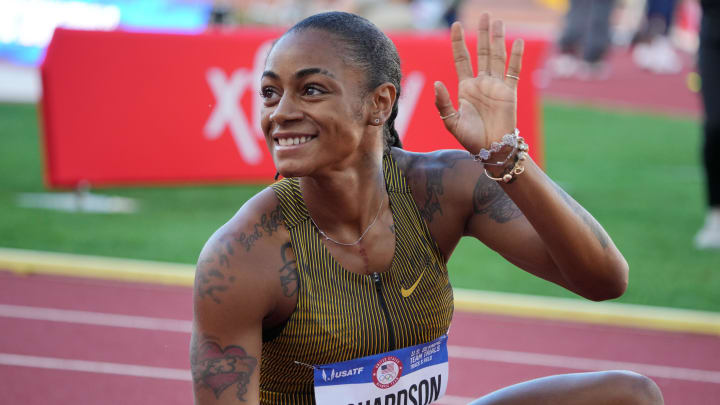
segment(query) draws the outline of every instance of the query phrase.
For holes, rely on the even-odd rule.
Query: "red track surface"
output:
[[[683,62],[683,70],[676,74],[661,75],[650,73],[639,68],[633,62],[629,51],[622,49],[614,49],[610,54],[607,61],[610,67],[609,78],[602,80],[587,80],[556,78],[549,80],[548,73],[538,72],[537,84],[541,86],[541,94],[556,99],[620,109],[641,110],[655,113],[694,117],[700,117],[702,109],[700,95],[689,90],[687,82],[688,74],[696,70],[695,61],[690,55],[681,52],[677,54]]]
[[[22,276],[0,271],[0,401],[4,404],[136,404],[143,403],[192,404],[191,384],[188,379],[144,377],[42,368],[28,365],[7,365],[8,354],[57,359],[70,359],[187,370],[189,335],[187,328],[191,315],[191,290],[187,288],[44,276]],[[663,390],[667,404],[717,404],[720,392],[720,337],[644,330],[465,313],[456,313],[449,341],[451,348],[451,377],[448,395],[459,397],[476,397],[495,389],[528,379],[554,374],[589,370],[593,368],[570,368],[577,357],[587,365],[589,359],[634,363],[642,367],[662,366],[653,377]],[[72,321],[53,321],[27,318],[17,314],[9,315],[14,308],[47,309],[36,313],[51,313],[55,309],[180,320],[181,330],[173,331],[84,324]],[[477,348],[502,355],[493,361],[477,359]],[[552,365],[537,365],[537,354],[549,354]],[[656,376],[668,370],[672,378]]]

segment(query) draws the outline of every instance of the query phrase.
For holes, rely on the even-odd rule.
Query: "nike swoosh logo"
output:
[[[404,298],[408,298],[409,296],[413,294],[414,291],[419,284],[425,272],[425,270],[423,270],[423,271],[415,282],[410,288],[406,289],[402,287],[401,288],[401,294]]]

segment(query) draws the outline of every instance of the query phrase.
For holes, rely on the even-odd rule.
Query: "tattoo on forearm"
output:
[[[235,241],[242,244],[246,251],[250,251],[258,239],[260,239],[265,234],[270,235],[278,230],[283,220],[279,204],[273,211],[268,214],[262,214],[259,223],[254,224],[253,228],[254,228],[253,232],[249,234],[242,232],[234,237]]]
[[[577,214],[590,229],[593,233],[597,240],[603,248],[607,248],[609,244],[609,238],[595,219],[566,192],[556,184],[553,185],[556,191],[576,214]]]
[[[475,215],[487,215],[493,220],[498,223],[505,223],[510,221],[523,215],[521,211],[502,189],[501,187],[494,182],[487,181],[483,175],[478,181],[475,186],[473,194],[473,211]]]
[[[191,367],[193,380],[196,386],[210,388],[218,400],[223,392],[230,386],[235,385],[236,390],[235,395],[241,401],[246,402],[245,396],[251,377],[258,363],[257,359],[248,355],[246,351],[240,346],[232,345],[221,348],[216,341],[207,339],[193,346],[191,357]]]
[[[281,257],[283,264],[279,271],[281,284],[283,290],[283,294],[287,297],[291,297],[297,293],[298,287],[298,277],[296,259],[287,253],[293,254],[292,250],[291,243],[287,242],[281,248]]]

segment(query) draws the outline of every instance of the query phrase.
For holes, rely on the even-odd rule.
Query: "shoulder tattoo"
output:
[[[462,160],[467,158],[467,156],[453,153],[440,155],[434,162],[431,158],[423,156],[414,156],[406,158],[403,162],[406,166],[406,172],[408,173],[415,169],[422,171],[425,177],[425,196],[421,206],[418,207],[423,218],[428,223],[432,222],[436,214],[442,215],[443,213],[440,198],[444,193],[444,189],[443,176],[446,170],[454,167],[458,160]]]
[[[242,232],[238,234],[234,235],[234,240],[242,245],[249,252],[256,242],[265,234],[269,236],[271,235],[279,229],[283,221],[280,205],[278,205],[274,210],[269,213],[262,214],[259,221],[253,225],[253,231],[249,233]]]
[[[488,181],[485,176],[481,176],[475,186],[473,194],[473,213],[476,215],[487,215],[493,220],[498,223],[505,223],[510,221],[523,215],[521,211],[502,189],[500,186],[493,181]]]
[[[235,277],[229,273],[231,260],[237,252],[237,242],[249,252],[257,240],[264,235],[270,236],[279,229],[283,222],[283,220],[279,204],[271,213],[263,213],[258,222],[253,225],[253,232],[249,234],[243,232],[226,234],[219,237],[214,243],[212,250],[208,257],[200,260],[197,267],[195,282],[196,294],[201,299],[208,297],[217,303],[222,303],[219,294],[229,289],[229,285],[235,282]]]
[[[221,394],[230,387],[234,385],[235,395],[241,402],[246,402],[245,396],[252,375],[258,363],[257,359],[248,355],[242,346],[232,345],[221,347],[213,338],[205,337],[200,341],[193,345],[191,353],[191,367],[193,382],[197,388],[208,388],[212,390],[216,398],[220,398]]]

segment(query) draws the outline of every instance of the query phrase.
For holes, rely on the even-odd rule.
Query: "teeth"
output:
[[[303,137],[285,138],[278,138],[277,143],[281,146],[286,146],[297,145],[305,143],[311,140],[313,138],[308,136],[309,137],[301,136]]]

